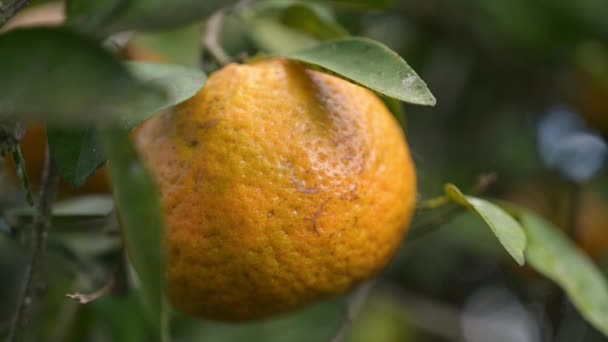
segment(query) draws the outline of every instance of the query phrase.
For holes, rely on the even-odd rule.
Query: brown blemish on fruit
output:
[[[303,219],[312,223],[312,227],[315,233],[318,235],[320,234],[320,227],[318,227],[318,219],[320,218],[324,211],[327,204],[332,198],[330,197],[325,200],[320,206],[318,210],[314,212],[312,216],[308,218]]]
[[[197,125],[198,128],[201,129],[207,129],[214,128],[219,124],[219,120],[217,119],[211,119]]]

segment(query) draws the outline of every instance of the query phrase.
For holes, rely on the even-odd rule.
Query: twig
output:
[[[407,241],[410,242],[434,231],[451,219],[457,214],[461,213],[464,209],[460,206],[455,206],[445,210],[442,214],[418,223],[414,225],[410,228],[410,232],[407,237]],[[479,175],[475,184],[471,189],[471,193],[474,195],[478,195],[488,191],[491,186],[495,183],[498,178],[497,174],[493,172],[491,173],[483,174]],[[436,210],[445,207],[451,203],[451,202],[447,196],[439,196],[441,197],[432,198],[427,200],[419,201],[416,208],[418,213],[430,210]]]
[[[498,174],[495,172],[489,172],[491,173],[482,174],[478,176],[476,183],[472,190],[472,193],[476,195],[484,193],[488,191],[491,187],[498,179]]]
[[[205,28],[205,32],[204,36],[203,43],[205,47],[213,57],[216,61],[223,65],[226,65],[232,62],[231,58],[229,56],[220,45],[219,41],[225,14],[223,9],[220,9],[211,16],[208,20]]]
[[[46,247],[49,229],[51,224],[52,206],[58,183],[59,177],[56,166],[47,147],[45,166],[42,182],[42,187],[36,213],[33,224],[33,250],[30,262],[26,270],[22,292],[19,298],[18,303],[13,322],[6,341],[9,342],[19,340],[28,319],[29,308],[35,295],[37,278],[41,272],[42,263],[46,252]]]
[[[66,294],[66,297],[73,299],[81,304],[86,304],[91,302],[109,293],[113,288],[115,284],[115,276],[113,275],[109,280],[103,287],[92,293],[88,294],[76,293],[70,294]]]
[[[0,0],[0,28],[5,24],[22,9],[29,4],[31,0],[16,0],[5,5]]]
[[[372,280],[362,285],[349,295],[345,304],[345,312],[342,320],[335,335],[332,337],[331,342],[341,342],[345,338],[347,333],[349,332],[353,322],[361,310],[367,299],[375,282]]]

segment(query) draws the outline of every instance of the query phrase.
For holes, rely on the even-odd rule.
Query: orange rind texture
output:
[[[414,211],[416,188],[415,170],[403,132],[383,103],[373,92],[336,77],[308,69],[283,59],[269,59],[246,65],[230,64],[212,75],[203,89],[191,99],[166,113],[153,117],[135,131],[136,145],[153,174],[160,190],[166,228],[167,264],[166,277],[169,298],[176,308],[189,314],[215,320],[232,321],[259,319],[296,309],[316,300],[344,292],[375,275],[384,268],[401,243]]]

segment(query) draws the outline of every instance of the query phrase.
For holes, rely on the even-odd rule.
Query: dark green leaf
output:
[[[153,115],[161,111],[178,104],[190,98],[200,91],[207,79],[206,75],[201,71],[197,69],[178,65],[154,63],[136,62],[127,62],[126,65],[134,76],[142,83],[157,88],[162,89],[166,95],[164,101],[155,103],[139,112],[131,112],[122,119],[123,126],[129,129],[133,128]]]
[[[128,254],[141,283],[142,295],[153,320],[154,325],[163,331],[168,315],[164,295],[164,255],[163,220],[159,198],[153,178],[141,161],[138,159],[138,155],[129,138],[129,132],[121,128],[108,128],[101,132],[101,139],[108,157],[108,167],[111,173],[116,206],[120,215],[123,235]]]
[[[26,164],[22,154],[21,149],[19,145],[17,145],[15,151],[12,152],[12,156],[15,163],[16,171],[18,177],[24,190],[26,195],[26,199],[27,203],[33,206],[34,204],[33,198],[26,170]]]
[[[229,6],[236,1],[208,0],[204,1],[190,0],[176,0],[172,1],[154,0],[134,0],[126,2],[128,4],[114,14],[111,19],[105,22],[101,31],[107,34],[129,30],[149,31],[166,29],[204,20],[208,15],[222,7]]]
[[[584,252],[583,252],[557,228],[536,215],[522,209],[517,209],[522,225],[526,232],[527,237],[526,258],[529,264],[538,271],[554,281],[564,290],[584,317],[601,332],[608,336],[608,286],[604,277],[600,271]]]
[[[81,187],[85,182],[105,161],[105,157],[101,147],[98,134],[94,127],[80,129],[76,128],[71,129],[65,128],[53,128],[47,129],[48,142],[51,153],[57,162],[61,176],[68,184],[74,187]]]
[[[66,2],[66,18],[67,24],[82,31],[94,33],[104,26],[103,25],[109,21],[114,14],[124,9],[128,2],[128,0],[70,0]]]
[[[523,265],[525,261],[524,258],[524,251],[526,247],[526,236],[524,231],[520,224],[509,214],[499,207],[488,201],[478,198],[470,196],[465,196],[452,184],[446,185],[446,195],[455,202],[470,209],[483,219],[488,225],[506,250],[515,260],[518,264]]]
[[[346,38],[339,40],[329,41],[309,49],[293,53],[287,53],[285,57],[325,70],[357,83],[381,94],[414,104],[429,105],[434,105],[436,101],[424,82],[406,62],[397,54],[385,46],[375,41],[364,38]]]
[[[129,113],[121,118],[120,123],[129,131],[154,114],[188,99],[198,92],[206,81],[206,75],[199,70],[176,65],[134,62],[130,62],[126,65],[141,83],[157,87],[163,90],[167,96],[161,101],[138,112]],[[48,130],[48,136],[50,149],[58,164],[60,173],[65,181],[75,187],[82,186],[87,179],[104,163],[106,159],[95,128],[52,128]]]
[[[0,55],[2,59],[0,70],[2,77],[0,84],[0,116],[16,119],[33,118],[47,122],[78,123],[106,122],[126,113],[138,112],[143,108],[150,108],[164,102],[164,94],[158,89],[143,85],[133,78],[122,63],[92,40],[63,28],[31,28],[11,31],[0,36]]]
[[[339,6],[350,6],[367,9],[369,8],[380,9],[385,9],[390,7],[394,4],[394,0],[336,0],[330,2],[334,4],[334,5]]]

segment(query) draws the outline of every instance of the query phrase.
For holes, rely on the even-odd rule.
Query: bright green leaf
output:
[[[488,201],[470,196],[465,196],[472,208],[490,227],[508,253],[515,259],[518,264],[523,265],[525,261],[524,258],[524,252],[526,245],[526,236],[520,224],[510,215],[499,207]]]
[[[608,284],[600,271],[590,259],[569,239],[558,229],[536,215],[519,208],[520,219],[527,235],[526,258],[529,264],[538,271],[554,281],[565,291],[571,300],[585,318],[600,331],[608,336]]]
[[[325,70],[364,86],[381,94],[414,104],[427,105],[434,105],[436,101],[424,82],[406,62],[398,55],[387,47],[375,41],[364,38],[345,38],[345,39],[329,41],[307,50],[286,54],[285,57]]]
[[[30,28],[10,31],[0,36],[0,73],[2,80],[0,84],[0,116],[22,120],[26,118],[42,120],[46,122],[55,122],[75,124],[107,122],[127,113],[138,112],[143,109],[157,106],[165,101],[163,92],[153,87],[144,85],[134,79],[125,66],[91,39],[63,28]]]
[[[124,240],[128,254],[141,283],[142,295],[153,320],[154,326],[159,327],[162,333],[168,317],[168,313],[164,297],[164,239],[163,220],[159,198],[153,178],[142,162],[138,159],[138,155],[129,138],[129,132],[121,128],[108,128],[101,132],[101,137],[108,159],[108,167],[111,173],[116,206],[120,215]]]
[[[518,264],[523,265],[525,261],[524,258],[524,251],[526,247],[526,236],[524,231],[520,224],[508,213],[491,202],[475,197],[463,195],[461,191],[455,186],[451,184],[447,184],[445,188],[446,195],[454,202],[471,210],[483,219],[488,225],[506,250],[515,260]]]

